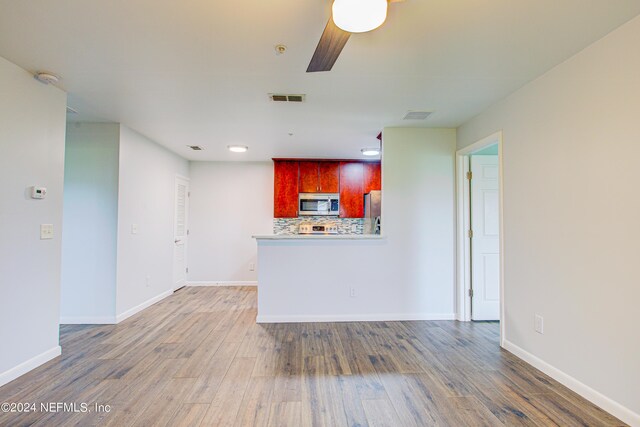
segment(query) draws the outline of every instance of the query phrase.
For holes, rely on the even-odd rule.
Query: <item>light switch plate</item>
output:
[[[43,240],[49,239],[53,239],[54,235],[54,228],[53,224],[41,224],[40,227],[40,239]]]
[[[138,234],[139,228],[138,229],[138,224],[132,224],[131,227],[131,234]]]

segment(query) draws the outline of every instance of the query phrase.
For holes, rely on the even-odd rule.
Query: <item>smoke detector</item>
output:
[[[60,78],[56,75],[51,73],[45,72],[37,72],[34,76],[35,79],[44,84],[55,84],[59,82]]]

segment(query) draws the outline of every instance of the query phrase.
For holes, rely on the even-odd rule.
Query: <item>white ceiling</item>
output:
[[[352,35],[332,72],[306,74],[305,70],[330,13],[330,0],[255,0],[233,1],[201,0],[0,0],[0,55],[30,71],[47,70],[63,76],[60,86],[69,92],[69,105],[80,112],[75,121],[119,121],[191,160],[264,160],[274,157],[360,157],[360,148],[377,144],[376,135],[385,126],[455,127],[640,13],[640,0],[409,0],[391,5],[387,22],[374,32]],[[305,104],[277,104],[269,101],[267,93],[306,93]],[[402,121],[407,110],[434,110],[426,121]],[[249,145],[250,151],[240,155],[227,152],[227,144]],[[286,54],[277,56],[273,47],[280,42],[288,46]],[[185,147],[189,144],[206,146],[206,151],[193,152]]]

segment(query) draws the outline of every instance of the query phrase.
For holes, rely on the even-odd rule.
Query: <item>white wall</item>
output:
[[[547,371],[560,370],[556,374],[581,392],[632,424],[640,425],[640,336],[637,315],[640,298],[640,280],[638,275],[640,199],[637,180],[638,160],[640,156],[640,58],[640,18],[636,18],[462,126],[458,134],[458,147],[464,147],[500,129],[504,131],[504,205],[506,340],[514,351],[523,350],[547,366]],[[544,336],[534,332],[534,312],[544,316]]]
[[[117,220],[118,210],[118,172],[120,125],[112,123],[70,123],[67,127],[65,159],[64,204],[64,231],[62,264],[61,323],[113,323],[115,316]]]
[[[454,248],[454,160],[456,133],[453,129],[384,128],[382,166],[383,188],[382,211],[384,240],[261,240],[259,247],[259,279],[260,285],[258,315],[260,321],[400,320],[405,319],[455,319]],[[355,289],[356,297],[350,297],[350,287]]]
[[[190,162],[191,191],[189,225],[189,270],[188,281],[193,282],[244,282],[257,280],[257,271],[250,271],[250,264],[256,264],[257,248],[252,235],[273,233],[273,162]]]
[[[456,130],[450,129],[385,128],[383,132],[383,199],[382,203],[383,233],[388,236],[392,251],[381,262],[392,268],[394,283],[403,283],[403,296],[408,304],[419,304],[424,313],[455,313],[454,259],[455,249],[455,159]]]
[[[0,57],[0,181],[0,279],[0,385],[5,383],[59,354],[58,329],[60,290],[61,241],[64,161],[66,94],[60,90],[37,82],[29,73]],[[30,187],[37,184],[48,187],[48,196],[43,200],[30,199]],[[40,227],[42,223],[54,224],[54,239],[40,241]]]
[[[137,307],[172,292],[173,288],[173,255],[174,191],[176,174],[189,177],[189,165],[187,161],[143,136],[121,125],[120,130],[120,151],[119,164],[117,270],[116,312],[119,321]],[[135,235],[131,233],[131,224],[138,224],[139,230]]]

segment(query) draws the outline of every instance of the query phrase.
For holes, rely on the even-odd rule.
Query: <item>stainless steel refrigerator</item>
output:
[[[364,195],[364,226],[363,230],[364,234],[380,234],[381,230],[381,191],[372,191],[369,193]]]

